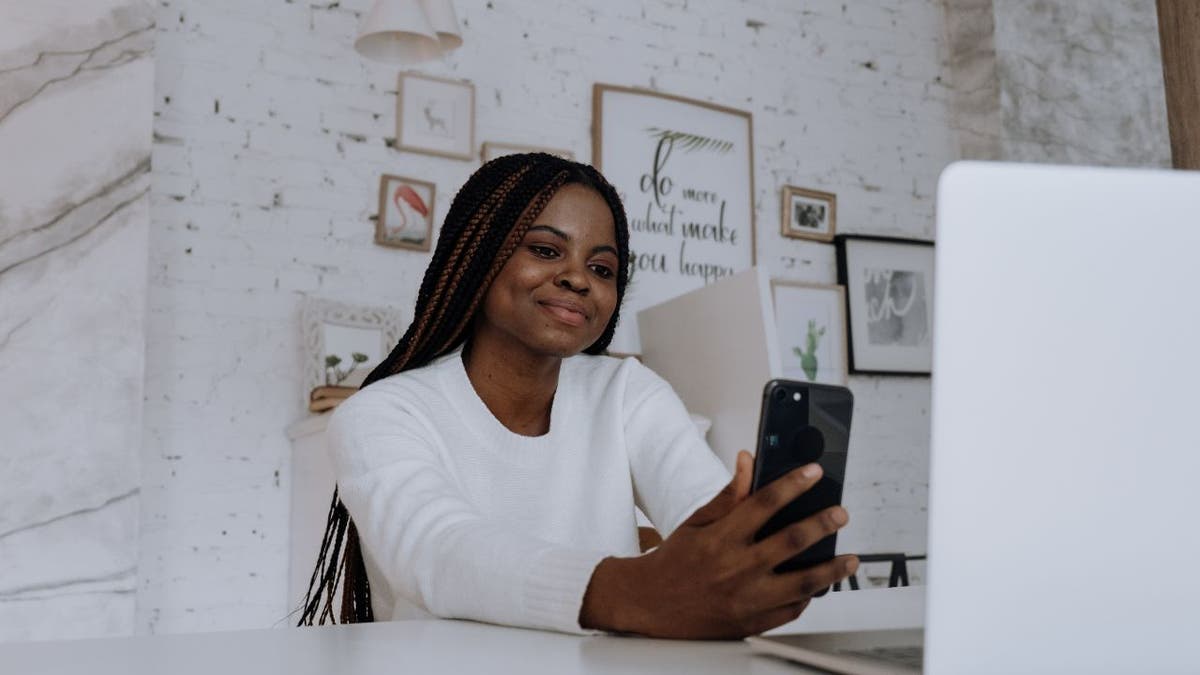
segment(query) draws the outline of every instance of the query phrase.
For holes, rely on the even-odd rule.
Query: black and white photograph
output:
[[[781,220],[781,232],[784,237],[828,242],[834,239],[836,227],[836,195],[832,193],[793,186],[785,185],[782,191]]]
[[[873,345],[894,345],[914,347],[930,343],[928,301],[924,272],[920,271],[891,269],[864,269],[863,274],[863,290],[866,300],[868,342]]]
[[[848,323],[850,372],[860,374],[900,374],[929,375],[932,364],[932,307],[934,276],[934,249],[931,242],[895,238],[843,235],[836,238],[839,282],[845,286]]]

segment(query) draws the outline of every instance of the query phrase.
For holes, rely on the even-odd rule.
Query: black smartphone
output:
[[[823,509],[839,504],[842,498],[853,404],[853,394],[846,387],[778,379],[764,385],[751,492],[755,492],[788,472],[811,462],[817,462],[824,472],[816,485],[776,513],[756,534],[755,541],[760,540]],[[778,565],[774,571],[783,572],[806,568],[833,559],[837,539],[835,533],[821,540],[802,553]]]

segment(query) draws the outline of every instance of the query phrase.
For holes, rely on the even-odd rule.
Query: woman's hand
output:
[[[849,516],[840,506],[831,507],[755,543],[754,535],[774,513],[816,484],[822,474],[819,465],[810,464],[790,472],[750,497],[752,461],[748,452],[738,454],[735,477],[723,491],[698,510],[655,550],[638,558],[607,558],[597,566],[585,596],[580,616],[582,627],[641,634],[654,637],[706,639],[737,638],[760,633],[798,618],[812,596],[857,570],[858,560],[853,556],[842,556],[808,569],[777,574],[772,569],[844,526]]]

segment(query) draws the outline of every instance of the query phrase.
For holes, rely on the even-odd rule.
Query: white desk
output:
[[[254,630],[233,632],[33,643],[0,644],[0,672],[13,673],[112,675],[217,675],[227,673],[251,673],[259,675],[446,673],[505,673],[538,674],[670,672],[704,674],[794,675],[809,671],[784,661],[752,654],[744,642],[673,641],[611,636],[577,636],[488,625],[464,621],[434,620],[385,622],[364,625]],[[862,628],[892,627],[918,620],[920,589],[888,589],[905,592],[859,591],[836,593],[814,601],[806,623],[843,622],[869,608],[875,623],[854,621]],[[880,599],[893,608],[880,612]]]
[[[0,663],[6,673],[117,675],[217,675],[227,673],[266,675],[350,674],[357,675],[423,673],[505,673],[540,674],[657,672],[786,675],[804,672],[781,661],[751,655],[746,643],[666,641],[605,636],[583,637],[457,621],[434,620],[386,622],[362,625],[24,644],[0,646]]]

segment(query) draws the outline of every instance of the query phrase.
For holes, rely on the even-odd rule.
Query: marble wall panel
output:
[[[1002,157],[1006,160],[1090,165],[1170,167],[1170,152],[1156,8],[1151,0],[1098,0],[1086,3],[1069,0],[994,0],[994,39],[1002,121]]]
[[[51,1],[0,5],[0,381],[5,383],[0,413],[0,641],[131,634],[134,614],[145,332],[153,67],[153,14],[151,2],[140,0]]]

